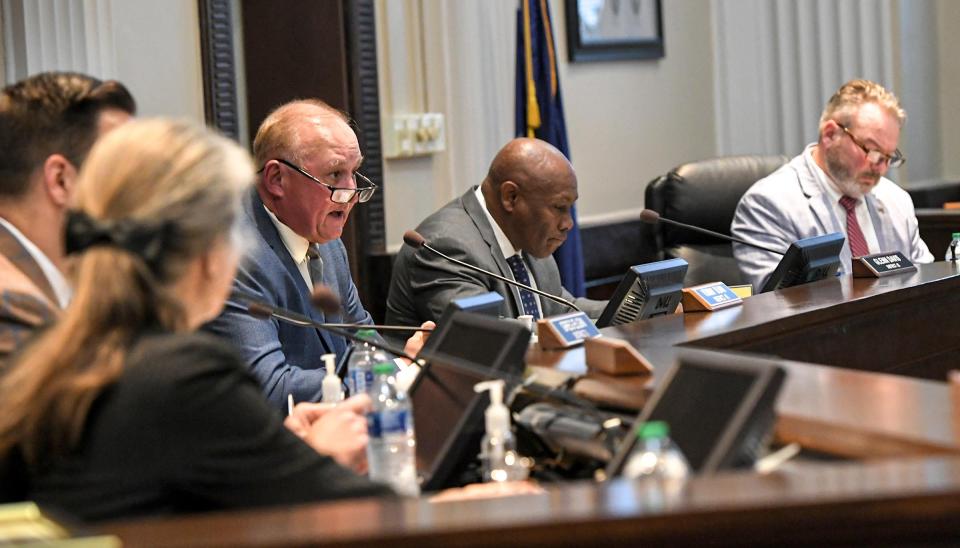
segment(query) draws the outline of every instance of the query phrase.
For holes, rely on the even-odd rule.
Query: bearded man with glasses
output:
[[[298,402],[320,400],[324,373],[320,356],[333,352],[341,363],[350,348],[349,341],[324,331],[254,318],[247,313],[247,297],[308,316],[320,322],[371,324],[373,319],[360,302],[350,271],[346,250],[340,238],[352,208],[369,201],[378,187],[359,172],[363,158],[356,136],[345,114],[318,100],[296,100],[271,111],[258,130],[252,148],[259,171],[256,184],[244,199],[246,252],[234,282],[234,294],[219,317],[204,328],[233,341],[263,388],[267,400],[279,410],[285,409],[290,395]],[[320,283],[330,288],[341,299],[342,313],[326,314],[311,307],[312,288]],[[407,352],[415,355],[423,344],[422,336],[416,334],[408,341]]]
[[[740,200],[731,227],[731,234],[747,241],[785,251],[796,240],[836,232],[844,233],[847,240],[841,253],[840,275],[852,272],[852,258],[875,253],[900,251],[915,263],[930,263],[934,258],[920,237],[913,203],[908,193],[884,176],[891,167],[898,167],[906,161],[898,146],[900,131],[907,117],[895,96],[879,84],[865,80],[853,80],[844,84],[829,100],[820,117],[818,141],[807,146],[801,154],[767,177],[754,184]],[[757,288],[761,288],[780,260],[779,255],[734,243],[734,253],[742,273]]]

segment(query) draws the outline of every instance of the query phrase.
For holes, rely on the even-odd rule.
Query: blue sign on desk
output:
[[[583,312],[574,312],[572,313],[550,317],[546,319],[552,331],[562,339],[564,346],[570,346],[581,343],[586,339],[600,336],[600,332],[592,320]]]
[[[740,301],[740,298],[726,285],[722,283],[712,284],[692,288],[703,300],[711,308],[719,308],[726,304],[736,301]]]

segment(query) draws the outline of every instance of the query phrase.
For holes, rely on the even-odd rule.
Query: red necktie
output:
[[[859,200],[846,196],[842,196],[839,202],[847,212],[847,237],[853,258],[869,255],[869,249],[865,238],[859,224],[855,210]]]

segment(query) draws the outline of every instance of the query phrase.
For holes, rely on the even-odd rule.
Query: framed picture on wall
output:
[[[568,50],[568,57],[571,62],[634,59],[652,59],[664,57],[661,0],[566,0],[566,19]]]

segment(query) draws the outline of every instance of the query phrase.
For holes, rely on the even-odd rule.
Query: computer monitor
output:
[[[458,298],[451,301],[445,310],[442,318],[446,318],[456,311],[465,311],[495,317],[493,318],[502,317],[504,308],[504,297],[496,292],[489,292],[481,294]]]
[[[418,356],[429,361],[439,361],[498,370],[514,375],[522,375],[531,332],[523,324],[516,320],[500,319],[470,312],[455,311],[433,331]]]
[[[845,239],[842,233],[832,233],[825,235],[802,239],[792,243],[774,271],[763,285],[761,292],[766,292],[812,282],[835,276],[840,266],[839,256],[842,250]]]
[[[618,286],[608,304],[596,322],[597,327],[623,324],[651,317],[672,313],[677,307],[682,297],[683,281],[689,264],[683,259],[675,258],[631,267]]]
[[[484,432],[484,412],[489,404],[488,392],[476,393],[473,388],[478,382],[503,377],[501,373],[492,369],[434,360],[425,365],[410,389],[417,438],[416,461],[422,489],[427,492],[478,481],[476,469],[472,465],[476,462]],[[508,392],[517,382],[515,378],[508,386]]]
[[[785,376],[784,370],[774,360],[745,356],[741,354],[700,350],[684,350],[678,362],[659,383],[657,388],[637,418],[635,425],[650,421],[665,421],[670,429],[670,437],[686,458],[693,473],[708,474],[718,470],[752,466],[775,421],[775,403]],[[636,442],[636,436],[631,433],[624,440],[607,467],[608,476],[613,477],[620,475]]]

